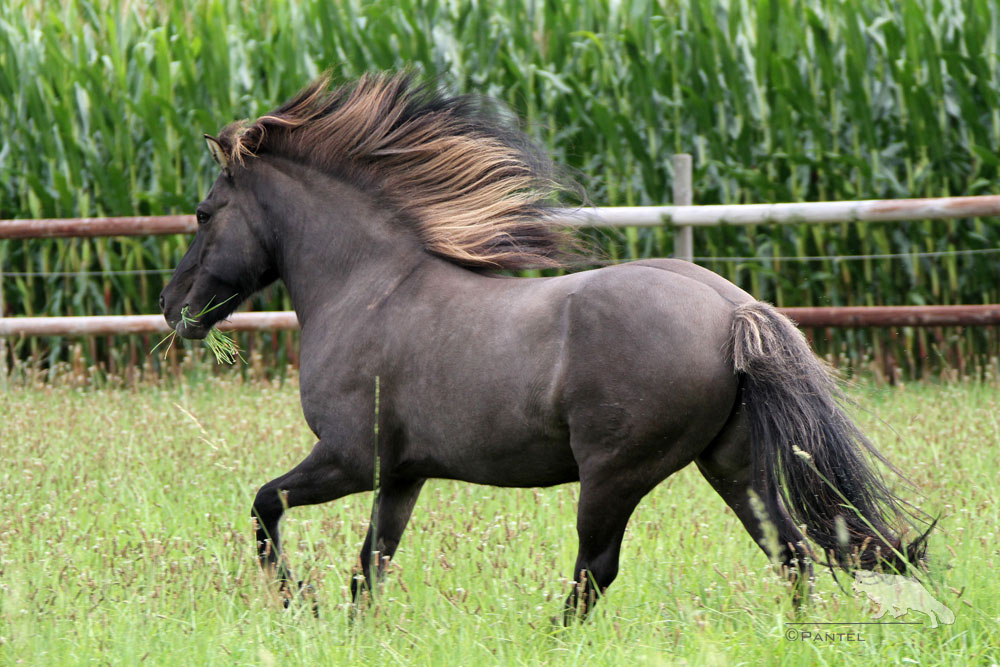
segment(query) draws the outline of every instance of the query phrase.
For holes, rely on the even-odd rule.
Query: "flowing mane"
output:
[[[428,251],[464,266],[503,269],[560,267],[573,248],[570,234],[548,220],[551,209],[547,203],[561,187],[553,178],[551,162],[491,100],[476,96],[449,96],[426,84],[417,84],[409,74],[372,74],[346,85],[331,89],[329,76],[319,78],[286,103],[256,120],[232,123],[221,131],[219,141],[231,164],[272,153],[327,171],[367,189],[374,189],[413,225]]]

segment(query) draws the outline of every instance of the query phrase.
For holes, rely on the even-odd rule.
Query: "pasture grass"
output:
[[[341,664],[345,663],[464,664],[994,664],[1000,661],[1000,554],[997,547],[1000,422],[1000,391],[997,382],[856,387],[851,392],[863,408],[859,418],[877,443],[926,496],[919,505],[943,519],[931,543],[933,594],[957,615],[955,624],[931,629],[927,617],[913,611],[902,619],[924,625],[835,627],[837,632],[858,631],[864,641],[788,641],[789,622],[869,621],[873,608],[821,573],[812,602],[797,618],[791,610],[786,589],[733,515],[693,469],[686,469],[660,485],[637,509],[624,542],[621,574],[586,625],[563,628],[557,623],[576,550],[574,515],[577,486],[516,490],[431,480],[424,489],[390,574],[371,608],[351,621],[348,586],[369,519],[371,495],[362,494],[317,507],[294,508],[283,523],[285,546],[296,577],[308,579],[318,591],[319,620],[302,603],[284,611],[256,566],[249,510],[257,487],[301,460],[314,442],[301,417],[294,377],[285,384],[243,381],[233,375],[127,389],[84,389],[50,384],[9,388],[0,402],[0,664]]]

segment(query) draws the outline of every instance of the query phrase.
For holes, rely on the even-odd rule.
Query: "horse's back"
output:
[[[675,259],[663,258],[651,258],[635,261],[620,266],[629,267],[643,267],[656,269],[671,275],[669,279],[678,287],[682,289],[689,281],[710,289],[716,292],[721,298],[734,306],[754,300],[752,296],[725,278],[705,268],[689,262]]]
[[[568,293],[570,322],[566,330],[578,355],[606,368],[596,370],[603,381],[622,373],[626,367],[641,374],[644,369],[661,377],[666,366],[681,374],[690,365],[689,374],[723,368],[731,375],[732,363],[725,350],[730,334],[734,307],[753,299],[748,294],[716,274],[690,263],[674,260],[650,260],[623,264],[569,276],[575,279]]]

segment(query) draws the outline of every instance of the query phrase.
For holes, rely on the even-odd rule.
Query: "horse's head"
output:
[[[196,208],[198,227],[195,237],[160,296],[160,306],[168,323],[183,338],[204,339],[213,325],[233,312],[242,301],[277,278],[277,274],[263,235],[264,214],[256,199],[239,183],[249,177],[248,170],[231,164],[217,139],[206,136],[211,152],[223,170],[208,195]]]

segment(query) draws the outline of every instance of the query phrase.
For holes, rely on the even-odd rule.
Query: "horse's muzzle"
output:
[[[211,327],[200,323],[185,322],[181,320],[171,323],[168,319],[168,325],[169,323],[180,337],[187,339],[200,340],[206,337]]]

